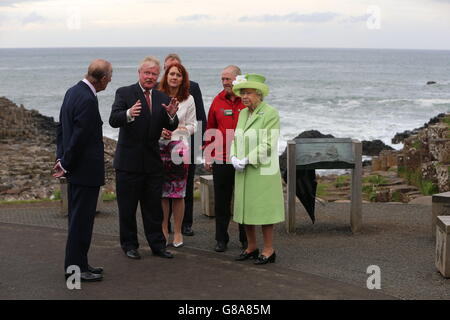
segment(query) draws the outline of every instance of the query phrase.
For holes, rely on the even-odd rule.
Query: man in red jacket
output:
[[[217,243],[214,251],[221,252],[226,251],[229,240],[228,229],[231,216],[231,203],[234,187],[235,168],[229,162],[228,154],[237,124],[240,112],[245,106],[241,103],[241,98],[235,95],[232,90],[233,86],[232,82],[236,79],[236,76],[242,74],[238,66],[230,65],[223,70],[221,74],[221,79],[224,90],[219,93],[214,99],[208,112],[207,130],[205,146],[205,168],[213,171],[215,210],[215,220],[216,226],[215,239]],[[239,224],[239,240],[241,241],[243,250],[247,247],[247,242],[244,227]],[[212,135],[211,140],[207,137]]]

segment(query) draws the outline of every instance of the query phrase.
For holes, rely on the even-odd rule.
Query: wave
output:
[[[446,105],[446,104],[450,106],[450,99],[416,99],[418,100],[414,100],[421,106],[426,107],[432,107],[436,105]]]

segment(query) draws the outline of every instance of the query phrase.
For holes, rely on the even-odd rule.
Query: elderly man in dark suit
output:
[[[187,180],[185,202],[185,209],[182,226],[182,234],[188,236],[194,236],[194,231],[192,230],[193,218],[193,195],[194,179],[196,166],[195,161],[198,156],[201,156],[201,152],[200,148],[195,148],[194,135],[191,138],[191,162],[189,167]],[[196,118],[201,126],[201,136],[199,141],[203,141],[202,137],[206,129],[207,120],[200,88],[197,82],[190,81],[189,93],[193,96],[195,104],[196,114]],[[172,63],[182,63],[178,54],[173,53],[166,56],[164,64],[164,70]]]
[[[105,177],[104,162],[104,152],[102,128],[102,122],[98,107],[97,92],[105,90],[112,77],[112,65],[105,60],[97,59],[90,64],[86,77],[76,85],[72,87],[66,92],[60,113],[57,129],[57,161],[54,167],[54,177],[58,178],[66,176],[68,181],[68,219],[69,225],[65,259],[66,278],[68,277],[67,268],[71,266],[79,266],[81,274],[81,281],[97,281],[102,280],[103,268],[96,268],[89,265],[87,256],[91,241],[97,202],[100,186],[104,184]]]
[[[119,88],[116,93],[109,120],[110,125],[115,128],[120,128],[118,142],[113,165],[116,170],[116,187],[120,227],[120,240],[121,246],[127,257],[134,259],[141,259],[138,250],[139,245],[137,235],[136,213],[138,202],[140,205],[145,235],[153,254],[165,258],[173,258],[172,254],[166,250],[166,240],[162,231],[162,225],[163,215],[161,202],[163,178],[163,166],[160,154],[158,141],[163,128],[174,130],[178,125],[178,119],[176,115],[178,108],[178,102],[175,98],[171,99],[165,94],[154,89],[160,73],[160,64],[157,58],[149,56],[142,61],[138,70],[139,82],[126,87]]]

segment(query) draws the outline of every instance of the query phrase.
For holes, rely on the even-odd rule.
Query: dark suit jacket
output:
[[[65,174],[69,183],[87,186],[99,186],[104,185],[105,176],[104,169],[104,150],[102,128],[102,121],[99,111],[97,98],[91,90],[88,85],[81,81],[78,84],[72,87],[66,92],[63,103],[60,110],[59,123],[57,127],[57,159],[59,159],[63,168],[69,172]]]
[[[158,142],[163,128],[174,130],[178,127],[178,117],[171,121],[165,109],[162,104],[168,105],[170,101],[169,97],[165,94],[155,89],[152,90],[152,113],[151,115],[144,95],[138,83],[129,86],[119,88],[116,93],[109,120],[110,125],[114,128],[120,128],[118,142],[113,165],[115,169],[124,171],[133,172],[162,173],[163,169]],[[127,120],[126,111],[134,105],[138,99],[142,105],[141,114],[128,124]]]
[[[190,81],[190,88],[189,90],[194,99],[196,110],[196,117],[197,121],[201,122],[202,143],[203,145],[203,135],[206,130],[207,120],[206,114],[204,109],[204,105],[200,88],[198,84],[194,81]],[[201,150],[195,150],[192,146],[191,149],[191,158],[192,164],[195,157],[201,154]],[[194,140],[191,136],[191,145],[194,146]]]

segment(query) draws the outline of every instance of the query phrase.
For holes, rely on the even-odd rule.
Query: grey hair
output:
[[[91,83],[92,82],[97,83],[101,81],[103,77],[107,77],[111,75],[112,75],[112,67],[111,63],[105,60],[101,59],[97,59],[93,61],[92,61],[88,68],[88,71],[85,77],[89,79]]]
[[[257,89],[254,89],[256,94],[260,97],[260,101],[263,101],[264,100],[264,96],[261,90]],[[243,92],[241,91],[248,88],[242,88],[241,87],[240,92]]]
[[[179,55],[175,53],[170,53],[172,54],[168,54],[165,59],[164,62],[165,62],[170,59],[174,59],[178,61],[181,65],[182,62],[181,59]]]
[[[139,66],[139,69],[140,71],[143,66],[143,65],[148,64],[155,64],[159,69],[160,67],[160,63],[159,59],[153,56],[146,56],[142,61]]]
[[[229,69],[235,76],[241,75],[242,74],[241,70],[238,66],[234,65],[230,65],[226,67],[222,70],[224,71]]]
[[[260,96],[260,100],[263,101],[264,100],[264,96],[261,90],[257,89],[256,90],[256,94]]]

